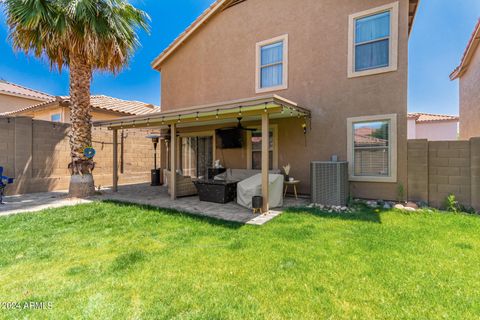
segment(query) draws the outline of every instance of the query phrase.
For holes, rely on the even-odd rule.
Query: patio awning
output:
[[[206,125],[212,123],[216,123],[227,122],[241,117],[247,120],[254,120],[260,117],[264,113],[268,113],[270,119],[294,117],[304,117],[308,118],[312,115],[308,109],[298,106],[298,104],[280,96],[274,94],[230,101],[212,104],[179,109],[174,110],[135,116],[123,117],[111,120],[97,121],[92,124],[96,127],[105,126],[111,130],[119,129],[155,127],[167,126],[175,123],[178,127],[200,125]]]

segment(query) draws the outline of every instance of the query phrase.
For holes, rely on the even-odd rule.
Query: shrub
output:
[[[453,194],[451,194],[447,196],[444,201],[444,206],[445,210],[456,213],[460,211],[460,206],[457,200],[456,201],[456,196]]]

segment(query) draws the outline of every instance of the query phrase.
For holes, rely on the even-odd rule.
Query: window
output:
[[[385,115],[379,116],[352,118],[347,119],[348,127],[348,158],[349,164],[350,180],[355,181],[388,182],[396,182],[396,115]]]
[[[249,131],[247,135],[248,142],[247,146],[248,158],[247,156],[248,162],[247,168],[252,169],[261,169],[262,139],[262,133],[259,127],[259,130],[251,132]],[[278,164],[277,131],[277,126],[275,125],[270,128],[269,133],[269,168],[270,170],[278,168]]]
[[[252,132],[251,139],[252,150],[251,153],[252,165],[252,169],[261,169],[261,164],[262,158],[261,160],[262,146],[262,133],[257,131],[256,132]],[[269,170],[273,169],[273,132],[274,131],[270,130],[269,135]]]
[[[57,113],[58,114],[52,114],[50,118],[52,122],[61,122],[61,114]]]
[[[352,77],[376,74],[386,72],[397,70],[398,30],[398,2],[355,14],[349,16],[349,29],[348,76]]]
[[[279,37],[258,43],[256,47],[257,62],[256,63],[256,92],[258,93],[262,92],[286,89],[287,87],[288,71],[288,35],[284,35]]]

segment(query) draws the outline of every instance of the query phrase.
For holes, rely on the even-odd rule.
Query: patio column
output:
[[[265,215],[269,210],[269,114],[265,111],[262,115],[262,147],[261,158],[262,156],[261,162],[262,186],[263,208],[262,210]]]
[[[113,173],[112,178],[113,176],[112,190],[115,192],[119,191],[118,190],[118,131],[117,129],[113,129]]]
[[[170,149],[171,161],[170,160],[171,173],[171,182],[170,180],[171,186],[170,185],[171,193],[171,199],[174,200],[176,199],[176,169],[177,163],[176,159],[177,149],[177,143],[176,139],[177,131],[176,124],[172,124],[171,127]]]

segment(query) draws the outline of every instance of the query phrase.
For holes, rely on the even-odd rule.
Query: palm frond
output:
[[[93,69],[118,72],[127,64],[135,49],[139,46],[138,30],[150,31],[148,25],[150,18],[146,13],[135,8],[125,0],[4,0],[5,13],[9,27],[9,37],[15,49],[39,57],[44,57],[48,59],[52,67],[61,68],[68,65],[71,54],[81,54]]]

